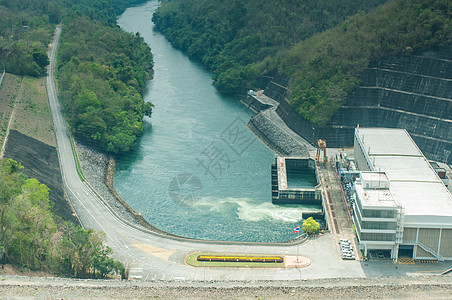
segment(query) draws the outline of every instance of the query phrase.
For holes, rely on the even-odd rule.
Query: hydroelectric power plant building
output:
[[[452,260],[452,195],[409,135],[406,130],[400,129],[376,128],[357,128],[354,133],[354,150],[355,162],[360,174],[355,183],[356,191],[356,200],[353,207],[353,217],[360,248],[366,257],[371,251],[386,251],[395,261],[400,256],[416,259]]]

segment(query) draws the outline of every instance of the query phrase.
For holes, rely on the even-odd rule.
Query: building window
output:
[[[375,222],[366,221],[362,222],[362,228],[365,229],[376,229],[395,230],[396,228],[396,223],[394,222]]]
[[[395,239],[395,234],[376,233],[361,233],[361,240],[366,241],[394,241]]]
[[[364,209],[363,212],[363,217],[372,218],[394,218],[395,216],[395,211],[391,210],[374,210]]]

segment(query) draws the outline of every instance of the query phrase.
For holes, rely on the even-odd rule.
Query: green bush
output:
[[[111,258],[112,249],[103,245],[104,234],[90,230],[85,231],[80,227],[64,222],[51,211],[51,204],[49,198],[49,189],[34,178],[28,178],[20,172],[23,168],[21,164],[9,159],[2,159],[0,163],[0,248],[4,249],[7,262],[34,270],[41,270],[53,272],[60,275],[82,278],[104,278],[110,275],[124,273],[125,269],[122,263]]]

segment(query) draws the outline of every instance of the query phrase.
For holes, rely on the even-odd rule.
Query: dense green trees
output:
[[[358,14],[340,25],[303,41],[288,50],[282,51],[276,56],[258,66],[259,71],[263,73],[269,70],[278,69],[279,73],[292,77],[290,102],[302,116],[319,125],[325,125],[338,108],[345,103],[346,97],[359,83],[359,75],[368,66],[369,62],[386,56],[397,55],[406,55],[427,50],[433,50],[437,47],[445,47],[450,49],[452,36],[452,21],[450,17],[452,6],[451,2],[446,0],[435,1],[431,0],[400,0],[387,3],[369,14]]]
[[[104,150],[115,153],[120,153],[128,151],[133,147],[138,136],[142,133],[144,115],[150,116],[152,112],[152,103],[144,103],[141,95],[145,88],[145,83],[153,65],[153,59],[149,48],[142,37],[121,31],[117,28],[105,26],[99,22],[80,17],[72,19],[66,23],[62,34],[58,57],[60,94],[67,117],[74,133],[77,137]]]
[[[52,27],[48,23],[48,18],[36,16],[34,12],[28,11],[17,12],[16,7],[18,1],[7,3],[9,1],[0,0],[0,67],[1,71],[5,67],[8,72],[21,75],[28,75],[38,77],[43,73],[48,63],[46,52],[48,43],[50,39]],[[11,6],[1,6],[6,4]]]
[[[297,42],[342,22],[347,16],[356,14],[360,10],[370,10],[386,0],[351,0],[335,1],[303,0],[262,1],[236,0],[232,1],[212,0],[164,0],[153,17],[157,29],[163,32],[173,45],[183,50],[191,57],[202,61],[210,70],[214,71],[214,83],[220,90],[234,93],[251,81],[257,77],[253,64],[275,54],[282,49],[287,49]]]
[[[220,90],[231,93],[255,87],[259,75],[277,73],[292,79],[289,87],[292,92],[289,101],[301,115],[318,125],[324,125],[344,102],[347,96],[359,83],[359,75],[371,60],[390,55],[410,54],[444,45],[450,50],[451,38],[451,1],[444,0],[344,1],[313,0],[253,1],[237,0],[231,1],[209,0],[164,0],[153,18],[157,28],[175,45],[192,57],[201,60],[213,73],[214,83]]]
[[[113,273],[124,274],[125,270],[124,265],[110,257],[112,253],[111,248],[103,246],[104,237],[102,233],[90,230],[86,231],[69,223],[65,223],[52,213],[47,187],[33,178],[28,178],[19,171],[24,168],[18,163],[10,159],[2,159],[0,163],[0,246],[6,250],[6,261],[34,270],[46,270],[61,275],[82,278],[104,278]]]
[[[115,1],[99,0],[32,0],[20,1],[0,0],[0,70],[5,65],[7,72],[23,75],[41,76],[49,62],[46,53],[48,45],[56,23],[63,22],[64,26],[58,60],[59,86],[67,118],[75,135],[80,139],[110,153],[123,153],[131,150],[143,128],[143,116],[151,116],[153,103],[144,103],[141,95],[144,91],[146,79],[150,76],[153,64],[152,54],[148,46],[139,35],[134,35],[121,31],[116,24],[116,16],[129,6],[145,0],[119,0]]]
[[[313,235],[319,233],[320,227],[319,223],[312,218],[314,217],[310,217],[302,222],[302,230],[309,235]]]

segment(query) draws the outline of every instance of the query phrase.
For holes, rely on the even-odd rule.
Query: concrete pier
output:
[[[322,195],[319,183],[315,161],[311,158],[295,157],[279,157],[275,159],[275,165],[272,166],[272,202],[275,204],[305,204],[322,205]],[[316,185],[313,187],[291,187],[288,183],[288,175],[287,177],[288,170],[301,170],[305,172],[312,172],[312,176],[316,177]]]

